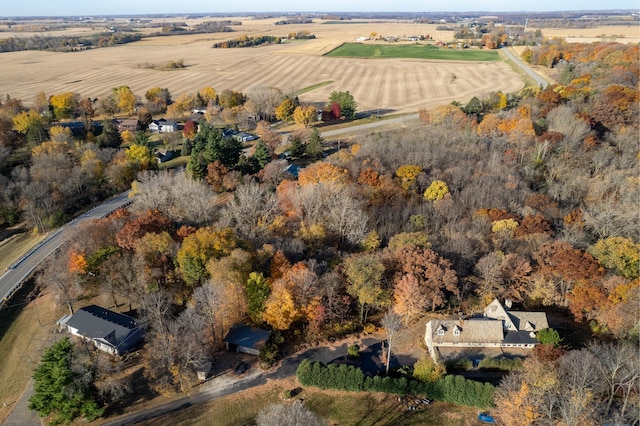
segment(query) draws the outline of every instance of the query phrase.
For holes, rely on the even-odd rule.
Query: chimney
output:
[[[504,304],[507,309],[510,309],[512,306],[512,300],[510,299],[505,299],[505,300]]]

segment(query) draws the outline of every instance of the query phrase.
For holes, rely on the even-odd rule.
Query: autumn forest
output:
[[[92,295],[103,294],[134,310],[148,329],[144,344],[148,385],[162,394],[183,391],[196,380],[192,365],[211,359],[231,325],[239,321],[274,330],[274,338],[260,356],[265,367],[277,361],[283,348],[378,328],[382,315],[391,308],[409,325],[429,311],[458,316],[476,313],[494,299],[511,299],[519,308],[551,311],[589,331],[589,341],[566,338],[563,344],[539,345],[521,370],[506,376],[493,398],[504,424],[540,424],[544,421],[586,425],[594,419],[628,420],[637,415],[638,363],[640,240],[638,231],[639,175],[639,46],[613,43],[571,44],[554,39],[524,50],[523,60],[546,68],[557,82],[544,89],[529,86],[517,93],[491,92],[484,97],[419,111],[420,123],[410,129],[376,132],[346,140],[340,150],[329,150],[319,133],[305,128],[296,134],[293,159],[303,166],[297,176],[287,171],[288,160],[278,156],[279,135],[268,126],[277,117],[293,121],[296,98],[278,89],[262,94],[217,93],[212,89],[174,100],[159,88],[149,92],[139,121],[149,124],[153,115],[188,121],[189,106],[207,105],[207,113],[165,144],[189,158],[186,169],[159,170],[144,132],[121,135],[110,120],[94,121],[132,109],[126,88],[115,88],[108,99],[83,99],[82,94],[41,96],[31,109],[7,95],[0,106],[0,226],[7,228],[21,222],[38,233],[53,229],[87,206],[131,188],[133,204],[82,227],[37,277],[38,284],[52,289],[69,308],[81,307]],[[222,128],[249,115],[263,118],[257,131],[263,138],[249,151],[224,136]],[[584,385],[567,379],[578,364],[586,371],[602,371],[604,379]],[[627,356],[620,367],[637,371],[635,377],[621,379],[602,359]],[[101,387],[102,401],[116,405],[124,386]],[[557,398],[560,387],[575,397],[571,406]],[[81,131],[61,124],[71,119],[86,123]],[[341,115],[339,102],[329,101],[326,111]]]

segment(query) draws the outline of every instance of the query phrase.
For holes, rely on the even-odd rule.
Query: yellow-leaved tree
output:
[[[305,106],[301,105],[296,107],[293,113],[293,117],[296,124],[302,125],[305,127],[309,127],[312,123],[316,121],[316,111],[314,105],[309,105]]]
[[[234,232],[229,227],[221,230],[214,227],[204,227],[189,235],[184,239],[181,246],[176,255],[176,260],[185,281],[188,285],[194,285],[203,281],[209,276],[206,267],[208,261],[212,258],[218,258],[229,255],[232,250],[236,247],[236,241]]]
[[[120,86],[112,90],[116,97],[118,110],[122,112],[131,113],[134,111],[136,103],[136,98],[134,94],[131,89],[127,86]]]
[[[440,180],[434,180],[430,185],[424,192],[424,199],[430,201],[434,201],[441,200],[445,195],[449,193],[448,187],[444,181]]]
[[[59,126],[52,126],[49,131],[51,140],[57,142],[61,142],[65,143],[72,142],[73,138],[71,130],[67,127]]]
[[[638,278],[640,270],[640,244],[634,243],[631,239],[622,237],[613,237],[601,239],[593,245],[589,247],[588,251],[598,260],[598,262],[607,268],[615,270],[617,274],[621,275],[627,278]]]
[[[497,235],[503,237],[508,237],[510,238],[514,236],[515,232],[519,225],[517,221],[511,218],[506,219],[498,220],[492,222],[492,232]]]
[[[211,102],[216,103],[217,93],[213,87],[209,86],[207,86],[199,91],[199,95],[203,102],[204,102],[204,106],[208,105]]]
[[[287,122],[291,119],[296,108],[296,107],[292,100],[286,97],[275,110],[275,114],[277,119],[282,121]]]
[[[153,154],[149,148],[149,147],[141,145],[134,144],[126,148],[125,152],[127,159],[140,165],[141,168],[145,169],[149,168],[153,164],[158,164],[154,162]]]
[[[56,118],[71,118],[76,109],[77,105],[77,97],[74,93],[70,92],[60,94],[56,95],[52,95],[49,100],[50,105],[53,107],[54,114]]]
[[[396,177],[400,178],[402,187],[408,191],[415,182],[418,175],[423,171],[422,167],[415,165],[404,165],[399,167],[396,171]]]
[[[275,282],[272,291],[265,303],[264,307],[263,317],[264,321],[278,330],[287,330],[294,321],[298,320],[301,316],[301,311],[296,305],[294,298],[291,292],[286,286],[284,282]]]
[[[24,111],[16,115],[12,119],[13,129],[19,133],[26,134],[31,126],[34,124],[44,125],[44,118],[39,114],[32,110]]]

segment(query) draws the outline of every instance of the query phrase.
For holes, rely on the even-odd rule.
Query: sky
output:
[[[511,0],[457,0],[453,1],[417,0],[239,0],[56,0],[0,0],[0,16],[79,16],[104,15],[161,14],[269,12],[330,12],[450,12],[473,11],[503,12],[520,11],[544,11],[640,9],[640,0],[539,0],[533,1]]]

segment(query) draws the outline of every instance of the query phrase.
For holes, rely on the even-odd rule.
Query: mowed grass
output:
[[[34,246],[46,236],[43,234],[39,234],[35,235],[29,232],[22,233],[16,234],[0,242],[0,273],[3,273],[7,267]]]
[[[475,426],[481,424],[476,420],[477,409],[438,402],[434,402],[426,407],[412,412],[400,404],[396,395],[377,393],[362,393],[327,391],[311,388],[307,388],[290,400],[284,401],[282,397],[286,385],[279,383],[271,383],[259,387],[171,413],[161,418],[151,420],[141,425],[155,425],[178,426],[182,425],[221,426],[243,425],[252,424],[260,410],[273,403],[291,403],[296,399],[302,400],[305,406],[333,424],[366,426],[399,425]]]
[[[61,337],[51,333],[56,321],[64,313],[64,309],[59,309],[52,294],[45,294],[26,304],[27,296],[33,284],[30,280],[23,287],[11,300],[10,306],[4,309],[0,314],[0,403],[0,423],[2,423],[23,392],[32,373],[40,360],[42,349]]]
[[[498,51],[491,51],[463,49],[455,49],[439,48],[435,46],[418,44],[404,45],[388,45],[372,44],[346,43],[327,53],[326,56],[333,57],[374,58],[411,58],[416,59],[449,60],[482,61],[486,62],[497,61],[500,59]]]

